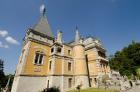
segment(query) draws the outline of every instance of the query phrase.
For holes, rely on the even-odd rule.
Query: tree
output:
[[[4,61],[0,59],[0,86],[2,87],[6,86],[4,85],[6,81],[5,76],[3,69],[4,69],[4,63],[3,65]]]
[[[4,72],[4,61],[0,59],[0,89],[3,88],[5,88],[9,78],[10,76],[10,81],[8,87],[9,90],[11,90],[12,84],[14,77],[13,75],[5,75]],[[0,90],[0,92],[1,92],[1,91]]]
[[[117,51],[113,56],[111,56],[109,61],[111,69],[119,71],[121,75],[125,75],[129,77],[131,77],[132,74],[135,75],[139,76],[136,74],[138,74],[136,70],[139,68],[140,68],[140,43],[136,42],[133,41],[133,42],[126,47],[124,47],[121,51]]]
[[[3,60],[0,59],[0,76],[4,76],[3,68],[4,68]]]

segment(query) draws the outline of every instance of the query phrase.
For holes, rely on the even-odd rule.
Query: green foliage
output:
[[[136,73],[140,78],[140,69],[139,67],[136,71]]]
[[[52,88],[47,88],[42,91],[43,92],[60,92],[59,88],[55,87],[50,87]]]
[[[118,92],[120,91],[109,89],[103,89],[99,88],[101,89],[95,88],[89,88],[87,89],[83,89],[79,91],[82,92]],[[70,92],[80,92],[77,90],[70,90],[72,91],[67,91]]]
[[[5,88],[6,85],[8,81],[8,80],[10,76],[11,81],[10,79],[9,88],[9,90],[11,90],[12,84],[14,77],[14,75],[5,75],[3,70],[4,66],[3,62],[4,64],[4,61],[0,59],[0,88]],[[0,90],[0,92],[1,92],[1,91]]]
[[[4,64],[4,61],[0,59],[0,76],[3,76],[4,74],[3,70],[4,66],[3,62]]]
[[[113,69],[119,71],[121,75],[125,75],[129,77],[131,77],[132,73],[133,75],[137,75],[136,69],[137,70],[139,67],[140,69],[140,43],[137,42],[137,43],[133,41],[131,44],[126,47],[124,47],[121,51],[117,51],[112,57],[111,55],[110,61],[110,65],[111,69]]]
[[[6,78],[4,77],[6,77],[3,70],[4,66],[3,62],[4,64],[4,61],[0,59],[0,83],[1,87],[4,87],[6,83]]]

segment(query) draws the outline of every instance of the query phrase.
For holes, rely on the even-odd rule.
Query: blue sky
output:
[[[53,33],[56,35],[56,31],[59,27],[61,29],[63,33],[63,37],[64,41],[70,41],[74,39],[75,30],[75,26],[77,25],[82,36],[85,37],[88,35],[90,35],[94,36],[98,38],[102,41],[103,46],[107,49],[107,54],[110,55],[126,46],[134,40],[140,42],[140,0],[45,0],[45,4],[47,7],[47,17]],[[27,28],[32,26],[38,21],[40,14],[39,9],[42,1],[40,0],[0,0],[0,58],[2,58],[5,62],[5,72],[8,73],[14,73],[18,60],[22,46],[22,40],[26,32]]]

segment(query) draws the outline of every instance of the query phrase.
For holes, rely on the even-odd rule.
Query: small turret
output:
[[[75,40],[75,44],[81,43],[80,42],[80,35],[78,29],[78,27],[76,27],[76,31]]]
[[[62,31],[61,33],[60,29],[58,29],[56,41],[58,43],[62,43]]]
[[[88,75],[86,62],[85,53],[85,48],[82,42],[81,41],[80,35],[78,31],[78,28],[76,27],[75,43],[75,44],[73,48],[74,54],[75,71],[76,79],[76,85],[74,86],[79,86],[84,87],[82,88],[88,87],[88,76],[86,75]]]

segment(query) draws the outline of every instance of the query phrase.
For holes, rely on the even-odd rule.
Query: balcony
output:
[[[105,57],[98,56],[99,57],[96,59],[101,60],[108,62],[109,60]]]

